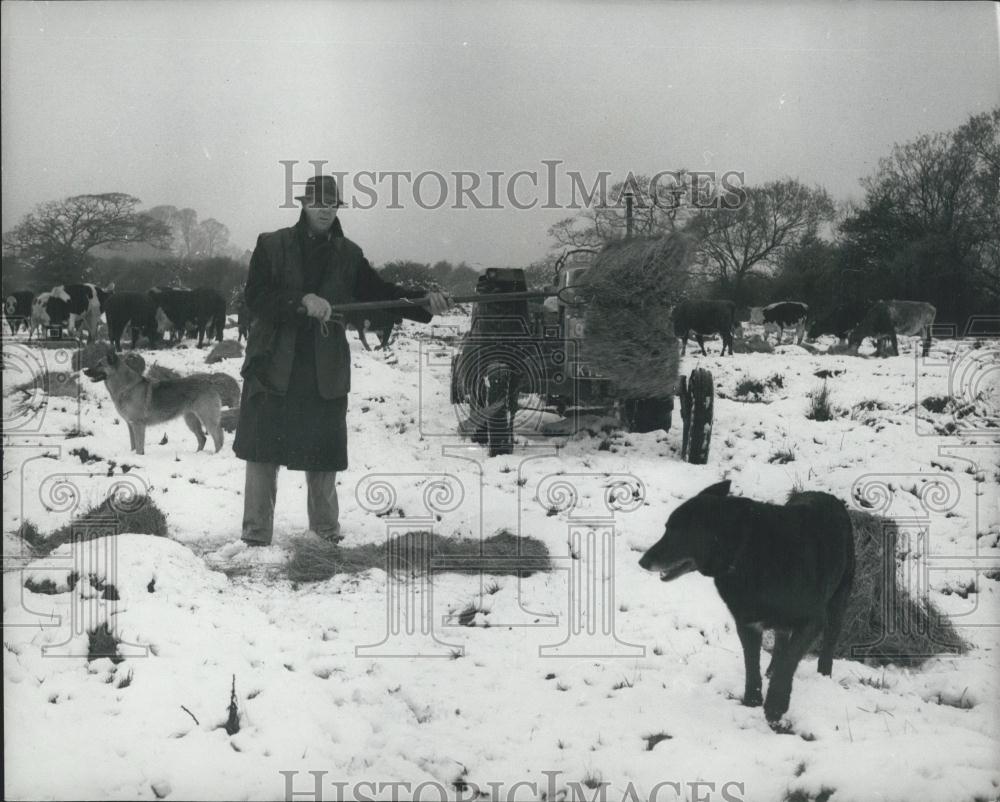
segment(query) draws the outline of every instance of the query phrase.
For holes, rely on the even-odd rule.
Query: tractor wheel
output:
[[[680,399],[683,424],[682,457],[692,464],[706,464],[708,459],[714,412],[714,384],[711,372],[701,367],[692,371],[690,378],[682,377],[680,387]]]
[[[514,438],[513,423],[517,408],[517,396],[515,388],[516,377],[509,368],[492,374],[490,378],[490,384],[487,396],[489,410],[486,421],[486,431],[489,457],[513,453]]]
[[[673,405],[673,397],[662,397],[635,399],[628,399],[623,402],[625,420],[630,431],[637,433],[646,433],[662,429],[666,431],[670,430]]]

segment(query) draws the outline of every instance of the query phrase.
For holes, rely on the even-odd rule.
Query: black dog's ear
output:
[[[699,495],[708,495],[720,497],[725,497],[730,494],[731,480],[724,480],[724,481],[717,483],[706,488],[699,493]]]

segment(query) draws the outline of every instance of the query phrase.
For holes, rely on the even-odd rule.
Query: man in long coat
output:
[[[302,212],[297,225],[260,235],[251,260],[245,296],[252,318],[243,368],[244,383],[233,451],[247,463],[242,538],[248,545],[270,545],[279,466],[306,471],[309,528],[322,538],[335,542],[341,539],[335,476],[348,466],[346,417],[351,361],[344,326],[331,320],[331,304],[393,299],[423,295],[384,281],[366,260],[360,247],[344,236],[337,214],[342,202],[333,176],[316,176],[306,183]],[[393,309],[401,315],[423,323],[447,309],[448,301],[441,293],[431,292],[424,305],[404,305]]]

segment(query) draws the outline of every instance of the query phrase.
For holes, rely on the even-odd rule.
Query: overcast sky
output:
[[[82,193],[121,191],[136,195],[146,207],[163,204],[192,208],[229,226],[233,243],[251,248],[258,233],[294,223],[298,212],[286,207],[285,161],[298,160],[293,177],[305,180],[313,159],[379,190],[374,208],[342,210],[343,228],[377,264],[395,258],[464,260],[477,265],[527,264],[550,249],[547,227],[570,212],[554,209],[456,209],[455,171],[471,171],[484,183],[476,197],[490,205],[489,172],[502,172],[500,202],[507,207],[507,183],[518,170],[536,171],[543,183],[537,192],[524,176],[513,186],[519,203],[545,203],[543,160],[558,160],[561,195],[570,169],[592,180],[600,171],[648,173],[679,168],[744,171],[749,185],[789,175],[825,187],[837,198],[860,197],[859,181],[895,143],[962,124],[970,115],[1000,105],[1000,60],[997,7],[991,3],[524,3],[175,2],[2,3],[2,190],[4,231],[40,202]],[[445,174],[448,195],[442,209],[421,209],[407,180],[399,178],[398,209],[391,209],[391,179],[357,178],[359,171]],[[419,197],[428,206],[440,197],[437,179],[421,181]],[[372,195],[347,191],[348,199],[371,206]]]

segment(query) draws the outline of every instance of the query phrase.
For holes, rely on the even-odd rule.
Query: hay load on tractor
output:
[[[678,234],[660,238],[634,238],[611,243],[599,252],[581,248],[564,255],[557,265],[551,291],[528,294],[523,270],[490,268],[480,278],[470,327],[452,364],[451,402],[466,405],[468,416],[463,428],[492,455],[512,452],[514,420],[521,398],[528,396],[572,422],[593,411],[615,415],[629,430],[643,432],[670,428],[674,396],[680,394],[684,427],[683,456],[695,464],[707,461],[714,393],[711,373],[699,368],[688,378],[679,376],[680,356],[670,311],[686,292],[695,248],[688,237]],[[545,304],[528,303],[545,298]]]

